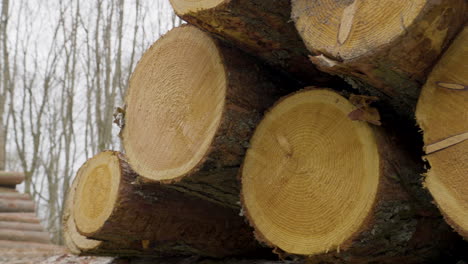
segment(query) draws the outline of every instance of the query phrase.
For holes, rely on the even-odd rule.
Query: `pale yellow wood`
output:
[[[130,79],[128,93],[126,97],[126,124],[122,134],[126,153],[134,170],[145,177],[155,180],[164,180],[176,178],[188,172],[198,165],[206,155],[220,122],[225,102],[226,90],[226,72],[215,41],[206,33],[194,27],[184,26],[172,30],[145,52],[135,69]]]
[[[375,136],[369,124],[361,121],[353,121],[347,117],[349,113],[356,109],[348,100],[333,91],[319,89],[299,92],[282,100],[267,113],[255,132],[245,159],[242,172],[242,193],[244,209],[251,222],[264,240],[289,253],[309,255],[339,250],[341,245],[357,232],[366,220],[374,204],[379,183],[380,160]]]
[[[78,184],[78,180],[76,176],[69,190],[65,203],[62,218],[62,223],[64,243],[67,248],[74,254],[80,254],[83,252],[91,251],[100,247],[103,242],[101,241],[90,239],[80,234],[76,228],[75,222],[73,214],[74,210],[74,202],[76,190]]]
[[[348,60],[361,56],[391,42],[391,41],[405,33],[406,29],[418,15],[421,10],[430,0],[401,1],[387,0],[362,0],[347,1],[325,0],[314,1],[302,0],[293,0],[293,14],[303,14],[296,19],[296,25],[307,46],[336,58],[340,58]]]
[[[433,196],[435,201],[451,225],[464,237],[468,237],[468,141],[466,141],[468,133],[468,93],[463,87],[468,87],[468,28],[465,28],[459,35],[434,68],[421,92],[417,107],[416,115],[418,123],[422,129],[427,153],[432,153],[425,157],[431,165],[424,182]]]
[[[96,155],[85,163],[80,169],[77,174],[78,184],[74,195],[76,196],[75,203],[72,209],[76,226],[81,232],[88,233],[94,232],[101,227],[111,214],[115,204],[117,197],[120,180],[119,160],[111,151],[105,151]]]

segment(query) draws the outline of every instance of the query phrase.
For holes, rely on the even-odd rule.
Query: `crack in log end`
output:
[[[443,82],[436,82],[436,85],[439,87],[448,89],[453,90],[464,91],[468,91],[468,85],[464,85],[455,83]]]
[[[278,135],[277,134],[276,139],[281,149],[285,152],[285,156],[288,158],[291,158],[293,153],[292,147],[290,143],[288,141],[286,137],[282,135]]]
[[[357,5],[360,0],[355,0],[352,4],[346,7],[343,11],[341,22],[339,28],[337,41],[339,45],[343,45],[348,39],[351,32],[357,8]]]
[[[331,68],[335,66],[339,65],[339,62],[334,60],[327,57],[323,54],[315,56],[310,55],[308,56],[311,62],[316,65],[319,66]]]
[[[447,138],[432,144],[425,146],[425,151],[428,155],[436,152],[450,147],[463,142],[468,139],[468,132],[466,132],[461,134],[453,136]]]

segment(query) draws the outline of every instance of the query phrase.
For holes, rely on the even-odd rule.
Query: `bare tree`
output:
[[[104,149],[118,149],[117,128],[112,126],[114,108],[122,104],[128,80],[138,58],[147,47],[171,27],[180,24],[180,20],[170,11],[168,2],[141,0],[130,1],[120,0],[115,1],[103,0],[88,1],[68,0],[42,1],[36,0],[1,1],[0,26],[0,129],[2,124],[6,126],[7,148],[11,157],[7,165],[23,170],[26,175],[24,191],[31,194],[39,205],[39,211],[56,243],[61,243],[60,217],[67,192],[77,168],[85,159]],[[1,161],[2,145],[0,141],[0,169],[2,169]]]

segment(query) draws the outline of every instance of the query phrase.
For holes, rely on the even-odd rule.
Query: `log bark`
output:
[[[250,137],[263,112],[288,88],[283,79],[260,67],[256,61],[237,50],[226,46],[206,33],[192,26],[187,25],[172,30],[163,38],[157,41],[143,56],[131,77],[126,98],[125,125],[122,132],[122,141],[130,164],[137,173],[149,181],[159,182],[177,190],[212,201],[228,207],[239,208],[239,188],[236,176],[239,166],[242,161]],[[206,67],[199,67],[201,62]]]
[[[56,250],[60,250],[61,251],[64,249],[63,246],[60,246],[52,244],[48,244],[33,242],[16,241],[4,240],[0,240],[0,248],[10,249],[14,248],[23,249],[31,249],[48,250],[52,251]]]
[[[41,224],[37,223],[26,223],[18,222],[4,221],[0,221],[0,229],[18,230],[31,231],[44,231],[44,229]]]
[[[369,124],[375,121],[375,111],[365,101],[368,97],[354,96],[349,100],[330,90],[311,89],[299,92],[280,100],[265,117],[255,132],[242,169],[242,200],[245,213],[251,224],[255,227],[257,238],[269,245],[276,248],[279,254],[304,255],[310,263],[423,263],[440,259],[451,244],[459,242],[435,210],[430,210],[429,200],[419,181],[423,165],[402,146],[385,124],[381,127]],[[409,192],[414,188],[410,185],[419,184],[416,192]],[[428,201],[425,206],[419,205],[423,201]],[[413,196],[419,196],[416,201]]]
[[[153,245],[143,244],[142,241],[136,241],[128,240],[119,242],[111,241],[105,241],[92,239],[82,235],[78,231],[75,224],[73,210],[74,199],[78,182],[77,176],[75,178],[67,194],[62,217],[63,231],[64,245],[74,254],[79,255],[102,256],[129,256],[168,257],[164,253],[159,250],[157,245]]]
[[[246,254],[253,252],[260,248],[253,236],[252,230],[236,210],[220,206],[214,203],[185,194],[158,184],[147,184],[141,185],[137,183],[138,175],[131,170],[121,154],[109,151],[100,153],[87,162],[78,173],[78,184],[74,199],[74,218],[77,229],[81,234],[90,238],[121,243],[128,241],[140,241],[144,246],[158,248],[161,254],[172,255],[197,255],[215,257],[221,257]],[[112,186],[107,191],[101,186]],[[99,201],[109,201],[104,204]],[[96,180],[99,177],[102,181]]]
[[[12,230],[6,229],[0,229],[0,240],[22,241],[34,242],[41,243],[49,244],[50,242],[49,234],[47,232],[27,231]]]
[[[18,192],[15,189],[15,188],[4,187],[0,186],[0,193],[11,193]],[[15,185],[14,187],[16,187]]]
[[[20,222],[27,223],[40,223],[40,221],[35,214],[36,213],[12,213],[9,212],[5,213],[0,213],[0,221]]]
[[[14,185],[12,186],[19,184],[23,182],[25,177],[24,174],[25,173],[17,172],[12,172],[4,171],[0,171],[0,185]]]
[[[25,194],[16,192],[12,192],[2,193],[0,191],[0,199],[11,200],[31,200],[31,198],[29,194]]]
[[[449,224],[464,237],[468,239],[468,207],[466,206],[468,199],[468,140],[468,67],[466,62],[468,58],[468,29],[466,26],[434,68],[422,90],[417,106],[416,119],[423,132],[426,156],[424,157],[429,163],[430,167],[425,178],[425,184]]]
[[[329,83],[331,79],[328,75],[317,70],[307,59],[308,52],[290,19],[291,7],[289,1],[238,0],[225,1],[221,0],[209,7],[200,1],[196,2],[185,0],[170,0],[172,6],[179,17],[191,24],[208,31],[252,55],[260,58],[267,63],[290,74],[297,79],[309,84]]]
[[[460,0],[435,1],[431,0],[409,1],[389,1],[384,4],[380,1],[323,1],[293,0],[292,5],[292,15],[299,33],[310,51],[315,55],[311,56],[311,60],[319,69],[329,73],[341,76],[362,93],[370,93],[395,109],[399,113],[407,117],[412,118],[421,87],[424,83],[427,76],[439,56],[443,52],[467,19],[466,1]]]
[[[34,212],[35,210],[35,205],[33,201],[20,200],[6,199],[0,199],[0,212]]]

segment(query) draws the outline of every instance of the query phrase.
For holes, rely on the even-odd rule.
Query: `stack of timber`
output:
[[[199,198],[190,196],[159,184],[138,184],[138,176],[127,164],[123,155],[117,152],[106,151],[98,154],[86,162],[80,169],[69,194],[64,216],[64,229],[66,245],[75,253],[102,255],[109,255],[188,256],[195,255],[221,257],[248,253],[256,250],[258,246],[253,237],[252,231],[236,211]]]
[[[289,257],[313,263],[457,263],[468,246],[450,226],[466,237],[467,180],[466,143],[468,104],[466,96],[466,31],[460,32],[466,20],[466,0],[370,1],[301,0],[285,1],[233,0],[170,0],[176,13],[190,24],[173,29],[151,46],[143,55],[130,78],[123,108],[117,110],[115,122],[121,127],[120,137],[125,153],[104,151],[89,159],[79,170],[67,198],[63,219],[65,242],[74,254],[88,255],[223,258],[237,256],[268,257],[262,252],[269,247],[282,258]],[[431,167],[426,178],[422,151],[423,139],[414,123],[415,116],[423,130],[426,155]],[[334,79],[314,67],[342,77],[357,90],[343,84],[338,88]],[[291,76],[306,83],[313,80],[314,86],[299,90]],[[444,215],[432,204],[433,198]],[[410,126],[399,120],[412,120]],[[294,23],[288,22],[291,11]]]
[[[44,229],[35,213],[35,204],[31,197],[27,194],[20,193],[15,190],[16,185],[22,183],[24,179],[24,173],[0,171],[0,186],[2,186],[0,190],[0,263],[33,263],[31,260],[40,261],[50,256],[66,252],[63,247],[51,244],[49,233]]]
[[[420,90],[429,72],[438,58],[467,20],[467,2],[463,0],[446,0],[442,1],[426,0],[405,1],[379,0],[361,0],[345,1],[323,0],[312,1],[306,0],[292,0],[292,16],[298,31],[312,55],[310,59],[321,70],[341,76],[361,92],[370,93],[380,98],[384,103],[393,107],[399,114],[412,118]]]
[[[223,40],[250,54],[258,57],[263,61],[277,69],[288,73],[296,79],[306,84],[329,84],[333,80],[329,75],[319,71],[309,62],[307,57],[309,53],[304,44],[290,20],[291,7],[289,1],[275,0],[266,1],[262,0],[205,0],[201,1],[179,0],[170,0],[176,14],[181,18],[189,23],[209,32]]]

